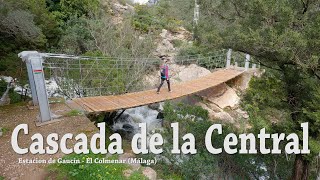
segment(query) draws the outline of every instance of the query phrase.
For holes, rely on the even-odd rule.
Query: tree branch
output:
[[[241,18],[243,18],[245,17],[240,14],[242,13],[240,13],[238,8],[235,2],[234,1],[230,2],[232,3],[238,16]]]
[[[320,75],[316,73],[318,72],[314,71],[313,70],[314,75],[320,80]]]
[[[303,5],[303,10],[302,14],[305,14],[307,12],[309,5],[309,0],[305,0],[307,1],[305,3],[304,0],[301,0],[301,1]]]

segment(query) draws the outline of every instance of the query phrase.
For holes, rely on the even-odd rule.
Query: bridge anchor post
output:
[[[229,49],[227,53],[227,60],[226,65],[226,69],[230,68],[231,64],[231,59],[232,49]]]
[[[246,54],[245,67],[245,71],[248,71],[250,62],[250,55],[248,54]]]
[[[28,76],[32,94],[33,104],[35,105],[39,105],[40,113],[39,123],[46,123],[52,120],[52,114],[51,114],[49,105],[47,92],[46,90],[44,74],[42,63],[43,63],[43,58],[39,52],[35,51],[23,51],[18,55],[26,64],[28,72]]]

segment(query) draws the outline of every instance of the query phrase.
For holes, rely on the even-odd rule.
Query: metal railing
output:
[[[128,92],[141,91],[146,87],[143,81],[142,76],[155,71],[159,70],[159,66],[162,62],[157,58],[124,58],[102,57],[75,56],[62,54],[42,53],[35,51],[25,51],[18,54],[26,64],[32,95],[33,105],[39,105],[40,111],[40,118],[39,123],[44,123],[53,119],[53,115],[50,111],[48,96],[46,88],[45,79],[52,79],[56,81],[59,89],[64,96],[71,99],[77,97],[82,97],[120,94]],[[174,63],[182,65],[196,64],[211,70],[219,68],[244,67],[245,70],[248,70],[250,63],[250,55],[236,52],[234,54],[230,48],[228,51],[224,50],[215,52],[211,54],[203,55],[178,56],[173,58]],[[255,68],[256,64],[251,66]]]

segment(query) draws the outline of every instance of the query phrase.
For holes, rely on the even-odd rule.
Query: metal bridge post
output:
[[[252,64],[252,69],[256,69],[257,67],[257,65],[256,64]]]
[[[228,69],[230,67],[231,63],[231,59],[232,49],[229,49],[227,53],[227,57],[226,68]]]
[[[246,72],[249,68],[250,59],[250,55],[248,54],[246,54],[245,66],[245,70]]]
[[[19,53],[19,57],[25,62],[26,62],[28,70],[28,74],[34,102],[37,101],[40,109],[40,123],[46,122],[52,120],[51,114],[49,106],[47,91],[46,92],[44,73],[42,64],[43,60],[43,58],[40,53],[39,53],[35,51],[26,51]]]
[[[32,101],[34,106],[38,105],[38,100],[35,87],[35,83],[33,75],[32,68],[30,63],[26,63],[28,75],[29,83],[31,89],[32,97]]]

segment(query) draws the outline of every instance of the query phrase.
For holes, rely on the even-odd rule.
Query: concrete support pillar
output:
[[[32,101],[34,106],[38,105],[38,100],[35,87],[35,83],[33,75],[32,68],[30,63],[26,63],[28,75],[29,83],[32,95]]]
[[[246,72],[249,68],[250,60],[250,55],[248,54],[246,54],[245,66],[245,70]]]
[[[49,106],[48,97],[46,89],[45,82],[44,73],[42,64],[43,62],[43,58],[40,53],[39,53],[35,51],[26,51],[19,53],[19,57],[25,62],[26,62],[28,70],[28,75],[32,93],[33,99],[33,104],[37,103],[39,105],[40,111],[40,123],[43,123],[52,120],[51,114]]]
[[[227,53],[227,58],[226,67],[227,69],[230,68],[231,62],[232,49],[229,49]]]

